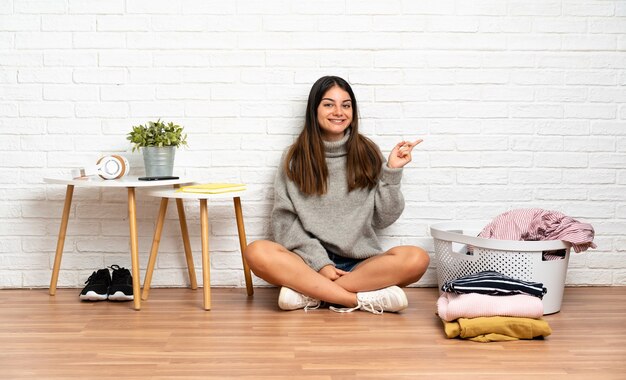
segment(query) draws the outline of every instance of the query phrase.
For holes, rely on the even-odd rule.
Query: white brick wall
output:
[[[403,184],[408,207],[399,222],[382,232],[384,244],[420,244],[433,251],[428,225],[441,220],[488,219],[511,208],[540,207],[559,210],[596,226],[598,250],[573,255],[567,279],[568,284],[626,285],[626,77],[626,6],[623,1],[602,0],[354,1],[291,2],[283,0],[251,1],[0,0],[0,284],[2,288],[48,286],[64,196],[63,187],[43,184],[42,177],[68,173],[71,168],[91,164],[102,154],[123,153],[130,159],[135,176],[143,173],[141,155],[130,152],[125,136],[132,125],[159,118],[176,121],[187,128],[190,148],[177,151],[176,173],[205,181],[245,181],[253,191],[243,203],[249,241],[266,237],[272,198],[271,185],[280,154],[299,131],[309,88],[320,75],[341,75],[352,83],[360,101],[363,130],[388,151],[398,139],[423,137],[413,163],[406,169]],[[79,288],[92,271],[111,264],[130,265],[125,191],[76,189],[58,286]],[[244,284],[230,202],[210,204],[213,286],[240,286]],[[187,284],[175,208],[170,207],[154,279],[154,286],[183,286]],[[138,191],[140,261],[144,270],[159,203]],[[186,204],[196,264],[200,263],[198,207]],[[433,285],[436,280],[434,267],[417,285]]]

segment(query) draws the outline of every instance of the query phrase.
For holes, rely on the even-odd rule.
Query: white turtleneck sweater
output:
[[[274,185],[275,189],[274,206],[271,217],[271,227],[272,239],[289,250],[298,254],[311,267],[317,271],[327,265],[334,265],[328,256],[327,251],[347,258],[365,259],[383,252],[374,229],[386,228],[398,219],[404,208],[404,200],[400,188],[402,169],[390,169],[384,161],[377,186],[372,189],[362,188],[348,192],[346,167],[348,131],[342,140],[331,142],[324,141],[329,176],[327,193],[321,196],[317,195],[307,196],[302,193],[294,182],[288,179],[282,165],[279,168]]]

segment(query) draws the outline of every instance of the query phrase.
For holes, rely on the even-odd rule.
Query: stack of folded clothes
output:
[[[447,337],[452,338],[458,337],[479,342],[506,341],[522,339],[542,338],[551,334],[551,329],[546,321],[541,318],[543,314],[543,304],[541,300],[546,291],[541,283],[531,282],[515,279],[494,271],[485,271],[475,274],[466,276],[444,283],[441,290],[444,292],[437,301],[438,313],[444,325],[444,330]]]

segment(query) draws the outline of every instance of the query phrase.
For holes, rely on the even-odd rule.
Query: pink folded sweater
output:
[[[463,294],[443,293],[437,301],[438,313],[439,317],[445,321],[451,321],[461,318],[473,318],[480,317],[501,316],[535,318],[540,318],[543,314],[543,302],[537,297],[519,294],[515,295],[497,296],[474,293]]]

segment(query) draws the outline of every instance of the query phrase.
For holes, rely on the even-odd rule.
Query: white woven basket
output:
[[[539,282],[543,283],[547,290],[543,298],[544,314],[551,314],[560,311],[571,245],[560,240],[540,241],[517,241],[488,239],[477,237],[480,232],[489,222],[449,222],[434,224],[430,229],[434,242],[436,257],[438,261],[437,268],[437,275],[439,290],[446,281],[487,270],[493,270],[517,279]],[[544,252],[559,251],[564,254],[563,258],[555,260],[544,260]]]

